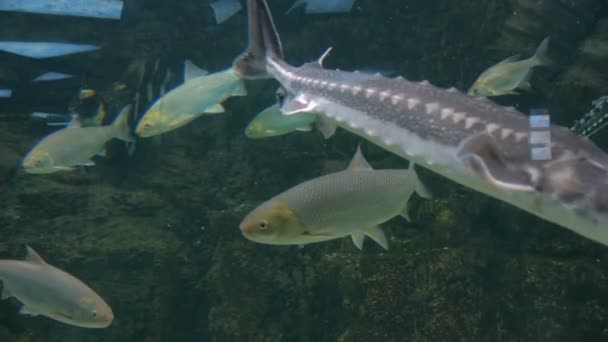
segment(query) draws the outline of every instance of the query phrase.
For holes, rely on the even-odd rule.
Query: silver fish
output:
[[[22,163],[22,166],[26,172],[36,174],[42,174],[73,170],[79,165],[85,165],[90,166],[95,165],[91,158],[102,151],[105,143],[111,139],[115,138],[127,141],[133,141],[130,132],[130,128],[128,123],[130,111],[130,106],[126,106],[117,117],[112,124],[107,126],[95,127],[87,127],[71,126],[57,131],[47,136],[41,141],[27,154]],[[72,123],[76,124],[77,120]]]
[[[282,113],[278,103],[265,109],[255,116],[245,129],[245,135],[250,138],[254,139],[278,136],[288,134],[297,131],[312,131],[316,116],[313,114],[304,114],[296,116],[287,116]]]
[[[541,42],[534,56],[524,60],[519,60],[517,55],[508,58],[485,70],[476,80],[469,90],[467,94],[477,96],[497,96],[511,94],[517,94],[514,89],[518,89],[530,90],[530,85],[529,81],[533,67],[545,65],[551,65],[552,61],[547,57],[547,53],[549,41],[549,36]]]
[[[34,316],[42,315],[67,324],[88,328],[104,328],[110,325],[114,317],[112,310],[100,296],[77,278],[47,263],[30,247],[26,245],[26,255],[25,260],[0,260],[0,279],[3,283],[2,299],[14,297],[23,303],[20,313]]]
[[[407,170],[373,170],[358,149],[346,170],[325,175],[297,185],[265,202],[246,216],[239,226],[245,237],[256,242],[277,245],[299,245],[330,240],[350,236],[357,248],[362,249],[365,236],[369,236],[384,248],[388,250],[388,244],[384,234],[378,225],[398,215],[408,219],[407,204],[412,194],[416,192],[423,197],[430,198],[430,194],[418,179],[412,163]]]
[[[202,70],[197,71],[192,64],[187,62],[185,68],[185,83],[172,90],[157,100],[147,111],[137,125],[136,132],[140,137],[149,137],[165,133],[182,126],[205,114],[223,113],[224,109],[221,103],[231,96],[245,96],[246,92],[243,82],[231,68],[208,75]]]
[[[248,0],[249,28],[249,48],[233,62],[236,72],[245,79],[275,78],[293,97],[283,104],[282,111],[287,115],[311,111],[334,121],[337,125],[413,162],[465,186],[506,202],[595,241],[608,245],[608,155],[587,139],[580,137],[563,127],[553,125],[549,128],[551,140],[549,146],[552,158],[543,160],[533,158],[532,132],[529,118],[513,108],[505,108],[481,97],[471,97],[454,89],[440,89],[427,82],[414,83],[400,77],[392,78],[322,68],[323,56],[316,62],[294,67],[284,61],[282,46],[265,0]]]

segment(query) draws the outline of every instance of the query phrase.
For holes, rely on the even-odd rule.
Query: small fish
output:
[[[48,72],[39,76],[32,80],[32,82],[53,81],[62,80],[71,78],[75,77],[72,75],[55,72]]]
[[[136,127],[136,133],[141,137],[149,137],[167,132],[182,126],[205,114],[223,113],[225,111],[221,103],[231,96],[243,96],[247,94],[243,81],[236,75],[232,68],[211,74],[201,76],[204,72],[190,64],[186,63],[184,79],[185,83],[170,91],[155,102],[144,115]]]
[[[10,89],[4,89],[0,88],[0,98],[10,98],[12,95],[12,90]]]
[[[71,0],[67,1],[49,0],[30,0],[26,1],[20,0],[2,0],[0,3],[0,11],[7,11],[31,13],[36,13],[52,15],[70,16],[109,19],[120,19],[123,6],[123,1],[117,0]]]
[[[76,166],[81,165],[92,166],[96,164],[90,159],[102,151],[106,142],[113,138],[120,139],[126,141],[133,141],[130,132],[130,128],[128,123],[130,111],[130,106],[126,106],[111,125],[96,127],[80,127],[76,125],[65,128],[55,132],[46,137],[33,148],[25,157],[22,166],[26,172],[36,174],[42,174],[74,170]]]
[[[26,255],[24,260],[0,260],[0,279],[3,283],[1,299],[16,297],[23,305],[19,313],[35,316],[42,315],[66,324],[87,328],[104,328],[110,325],[114,317],[112,310],[100,296],[77,278],[47,263],[30,247],[26,245]]]
[[[87,52],[99,49],[99,46],[82,44],[59,43],[43,42],[24,42],[2,41],[0,43],[0,50],[32,58],[49,58],[67,55],[77,53]]]
[[[345,13],[350,12],[355,1],[356,0],[297,0],[286,12],[285,14],[288,14],[296,8],[304,4],[306,7],[306,13],[311,14],[338,13]]]
[[[245,135],[249,138],[257,139],[278,136],[288,134],[295,131],[312,131],[316,117],[315,113],[290,116],[283,115],[279,105],[275,104],[265,109],[257,115],[254,118],[248,125],[245,130]]]
[[[234,15],[239,12],[242,8],[240,1],[236,0],[219,0],[214,2],[210,3],[210,5],[214,13],[216,19],[216,23],[220,24],[227,20]]]
[[[514,89],[522,89],[526,90],[530,89],[530,85],[529,81],[532,67],[552,65],[552,61],[548,58],[547,53],[549,41],[549,37],[547,37],[540,44],[534,56],[524,60],[517,61],[518,55],[512,56],[485,70],[477,79],[468,91],[468,95],[479,96],[498,96],[510,94],[517,94]]]
[[[357,248],[361,249],[366,235],[388,250],[388,244],[384,234],[378,225],[399,214],[409,220],[407,212],[407,204],[411,195],[415,192],[425,198],[430,198],[430,194],[419,180],[411,162],[409,169],[393,170],[373,170],[363,156],[359,148],[346,170],[322,176],[295,186],[265,202],[246,216],[239,226],[243,235],[254,242],[277,245],[299,245],[336,239],[350,235]]]

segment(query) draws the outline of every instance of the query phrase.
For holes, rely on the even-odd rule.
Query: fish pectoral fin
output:
[[[321,237],[331,237],[334,236],[325,232],[315,232],[305,231],[301,234],[306,236]]]
[[[180,119],[172,121],[169,126],[172,129],[174,129],[185,125],[202,115],[203,114],[188,114],[187,116],[183,117]]]
[[[432,194],[430,190],[421,182],[416,172],[415,167],[415,163],[411,162],[408,168],[413,175],[414,179],[414,183],[415,191],[420,197],[427,199],[432,199]]]
[[[94,161],[90,160],[89,160],[82,162],[77,165],[88,166],[94,166],[96,165]]]
[[[312,129],[311,125],[307,125],[305,126],[299,127],[294,130],[298,131],[303,132],[308,132],[312,131],[313,127]]]
[[[223,113],[225,112],[225,108],[220,104],[216,104],[208,108],[204,111],[204,113],[211,114],[216,114]]]
[[[492,137],[487,132],[474,135],[463,142],[458,152],[458,156],[468,169],[480,177],[497,187],[508,190],[515,191],[533,191],[534,189],[531,183],[530,175],[523,170],[519,170],[508,162]]]
[[[20,314],[27,315],[36,316],[40,314],[40,312],[37,308],[30,306],[28,306],[24,304],[21,308],[19,312]]]
[[[58,166],[53,166],[52,168],[59,171],[72,171],[77,169],[74,167]]]
[[[72,316],[66,313],[58,311],[54,312],[53,311],[53,316],[60,317],[67,320],[72,320],[73,318]]]
[[[3,290],[2,288],[2,292],[1,299],[3,300],[9,298],[14,297],[14,296],[10,290],[4,284]]]
[[[336,123],[320,116],[317,116],[314,123],[317,130],[321,133],[324,138],[324,139],[328,139],[334,135],[337,128],[337,127]]]

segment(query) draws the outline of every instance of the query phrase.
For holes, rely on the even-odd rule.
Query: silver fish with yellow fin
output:
[[[57,131],[47,136],[34,147],[26,156],[21,165],[27,173],[42,174],[73,170],[80,165],[92,166],[96,164],[90,158],[103,151],[106,142],[114,138],[126,141],[133,141],[129,124],[130,106],[126,106],[117,117],[111,125],[98,127],[79,127],[76,120],[73,125]]]
[[[316,118],[316,114],[304,114],[296,116],[287,116],[282,113],[279,105],[275,104],[265,109],[255,116],[245,129],[245,134],[248,138],[257,139],[285,135],[297,131],[302,131],[307,132],[313,130],[314,123]]]
[[[409,220],[407,212],[407,203],[414,192],[425,198],[430,198],[430,193],[419,180],[411,162],[409,169],[381,170],[373,170],[358,148],[356,153],[346,170],[325,175],[297,185],[265,202],[246,216],[239,227],[246,238],[255,242],[276,245],[299,245],[336,239],[350,235],[357,248],[362,249],[364,236],[370,237],[384,248],[389,249],[385,235],[378,225],[398,215],[402,216]]]
[[[514,90],[519,89],[530,90],[530,85],[529,80],[531,75],[531,71],[533,67],[551,65],[552,61],[547,56],[549,36],[542,41],[534,55],[530,58],[518,61],[518,55],[512,56],[485,70],[476,80],[469,90],[467,94],[477,96],[498,96],[512,94],[517,94]]]
[[[110,325],[114,317],[113,313],[110,307],[98,294],[77,278],[47,263],[30,247],[26,245],[26,255],[25,260],[0,260],[0,279],[3,283],[2,294],[2,299],[14,297],[23,303],[20,313],[34,316],[42,315],[67,324],[87,328],[104,328]]]
[[[243,82],[231,68],[222,71],[207,75],[205,71],[198,69],[191,63],[186,62],[184,74],[185,83],[172,90],[157,100],[147,111],[137,125],[136,132],[140,137],[149,137],[168,132],[187,124],[204,114],[212,114],[221,113],[225,111],[221,103],[231,96],[245,96],[247,93]]]

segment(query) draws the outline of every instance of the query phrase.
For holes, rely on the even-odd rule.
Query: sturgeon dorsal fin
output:
[[[360,145],[359,145],[356,152],[354,156],[350,162],[347,168],[348,170],[361,169],[373,169],[369,163],[367,161],[362,154],[361,150]]]
[[[331,52],[333,48],[334,47],[330,47],[325,50],[325,51],[319,58],[317,61],[318,65],[322,67],[323,67],[323,64],[324,60],[328,57]]]
[[[32,248],[28,245],[25,246],[26,253],[24,259],[25,261],[36,264],[41,265],[45,265],[47,264],[41,256]]]

